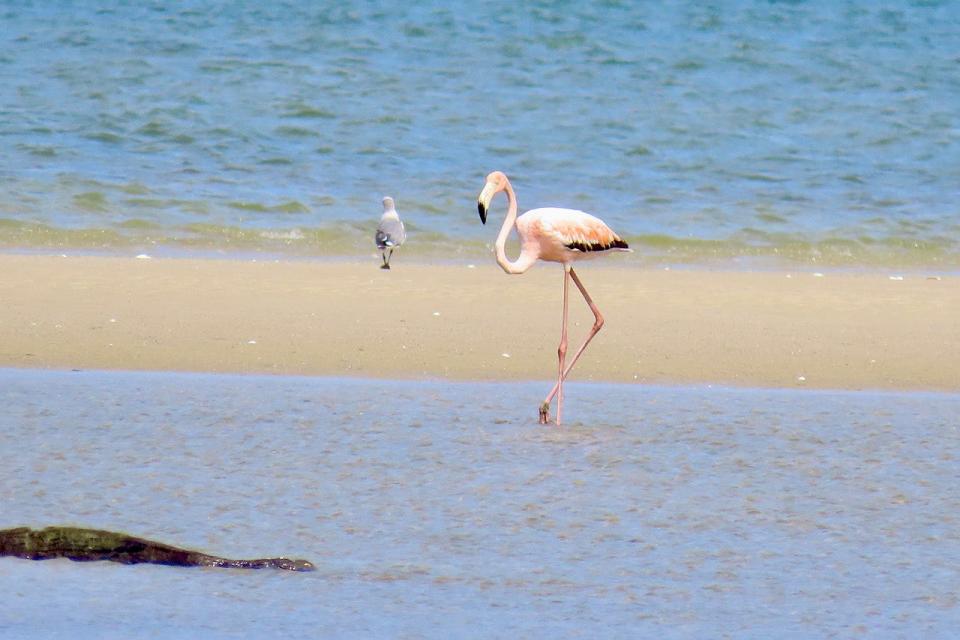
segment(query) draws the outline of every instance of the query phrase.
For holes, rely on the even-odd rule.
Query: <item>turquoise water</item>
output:
[[[394,195],[410,230],[410,252],[431,255],[484,253],[495,232],[477,224],[474,199],[488,170],[503,169],[514,179],[522,208],[561,204],[597,213],[649,256],[688,259],[770,256],[803,262],[960,264],[957,186],[960,181],[960,10],[954,2],[687,2],[387,3],[235,3],[195,0],[177,3],[0,2],[0,246],[24,248],[263,250],[308,255],[367,255],[382,194]]]
[[[507,384],[419,382],[210,375],[0,370],[0,526],[67,524],[113,529],[232,557],[294,556],[315,562],[313,574],[0,559],[0,636],[7,638],[721,638],[954,638],[960,625],[960,534],[957,525],[960,396],[956,394],[786,391],[570,383],[567,395],[568,426],[538,427],[534,410],[548,382]]]

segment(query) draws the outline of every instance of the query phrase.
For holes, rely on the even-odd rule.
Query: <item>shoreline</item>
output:
[[[819,262],[766,254],[748,255],[694,255],[674,252],[652,253],[645,246],[638,246],[628,260],[619,262],[606,260],[590,261],[591,268],[599,268],[723,272],[770,272],[800,274],[806,273],[873,274],[905,275],[931,277],[960,276],[960,253],[957,264],[939,261],[924,262],[916,261],[865,262],[823,260]],[[365,238],[363,245],[350,251],[327,253],[303,252],[263,249],[180,247],[165,245],[127,249],[115,247],[71,247],[62,250],[44,246],[0,246],[0,256],[79,258],[107,258],[130,259],[143,255],[160,260],[186,260],[240,262],[277,262],[361,265],[380,258],[379,251],[370,250]],[[405,246],[397,255],[405,264],[425,266],[456,266],[494,264],[492,240],[481,250],[461,252],[414,250]],[[520,246],[511,246],[512,238],[507,245],[507,255],[517,254]]]
[[[35,374],[42,377],[46,374],[73,374],[108,375],[112,374],[149,377],[168,375],[179,377],[203,379],[210,376],[232,378],[242,381],[249,378],[268,381],[273,379],[316,380],[347,384],[365,382],[403,385],[414,383],[442,386],[447,385],[495,385],[510,384],[549,386],[536,393],[544,394],[556,380],[545,378],[489,379],[465,377],[461,378],[384,376],[368,375],[288,373],[251,371],[208,371],[169,369],[98,368],[14,366],[0,365],[0,374],[6,373],[17,376]],[[672,381],[650,381],[646,382],[597,379],[578,379],[572,374],[565,385],[599,386],[612,388],[629,387],[676,392],[684,390],[755,393],[780,393],[807,392],[815,394],[877,394],[886,397],[907,396],[950,397],[960,395],[960,389],[855,387],[820,387],[811,385],[777,386],[701,381],[680,382]]]
[[[474,264],[397,262],[391,271],[381,271],[373,261],[158,258],[0,254],[0,367],[23,368],[149,370],[413,379],[484,380],[551,380],[555,375],[560,323],[562,273],[558,265],[539,264],[522,276],[507,276],[490,262]],[[569,380],[661,384],[712,384],[732,387],[960,391],[960,276],[929,277],[908,271],[838,272],[824,268],[821,276],[799,271],[719,271],[702,268],[655,269],[611,260],[575,267],[607,321],[572,373]],[[593,319],[575,288],[571,287],[569,352],[573,353]]]

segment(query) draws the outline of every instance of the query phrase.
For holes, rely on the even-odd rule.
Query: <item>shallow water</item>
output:
[[[170,246],[341,255],[368,254],[381,195],[393,195],[411,230],[408,251],[419,253],[481,252],[493,236],[477,222],[474,201],[487,171],[501,168],[514,177],[522,208],[562,204],[596,213],[648,254],[682,258],[772,256],[801,261],[959,263],[960,237],[955,196],[960,164],[959,79],[960,14],[951,2],[780,2],[644,3],[588,2],[392,4],[239,3],[193,0],[169,6],[156,3],[0,3],[0,195],[0,245],[77,248]]]
[[[943,394],[850,393],[570,384],[567,426],[538,427],[534,412],[546,383],[489,384],[206,375],[2,370],[0,374],[0,526],[67,524],[113,529],[231,557],[293,556],[311,559],[319,568],[312,574],[0,559],[0,636],[24,638],[181,637],[634,638],[954,637],[960,621],[958,608],[960,396]]]

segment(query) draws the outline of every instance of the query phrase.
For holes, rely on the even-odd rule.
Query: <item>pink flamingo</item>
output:
[[[498,170],[487,175],[485,184],[478,198],[478,209],[481,221],[485,224],[490,202],[497,193],[505,190],[508,201],[508,211],[495,245],[497,263],[507,274],[523,274],[538,260],[562,263],[564,269],[562,330],[558,353],[559,362],[557,382],[539,408],[539,424],[549,423],[550,402],[557,396],[557,426],[561,421],[564,380],[589,343],[604,324],[604,319],[571,266],[574,261],[606,254],[610,251],[630,251],[628,245],[601,220],[582,211],[562,208],[540,208],[530,210],[518,217],[516,196],[507,176]],[[587,337],[566,367],[568,300],[568,288],[569,278],[576,284],[595,317],[595,321]],[[519,258],[512,262],[505,255],[505,244],[511,230],[515,225],[522,245]]]

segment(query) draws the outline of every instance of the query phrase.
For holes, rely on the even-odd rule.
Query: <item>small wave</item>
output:
[[[754,229],[745,229],[733,237],[721,239],[682,238],[656,234],[628,237],[631,246],[650,259],[665,258],[685,263],[727,262],[745,258],[769,259],[776,263],[791,265],[798,264],[851,267],[862,266],[883,267],[887,266],[940,267],[954,269],[960,266],[960,254],[956,243],[945,239],[941,241],[922,241],[914,239],[889,237],[881,238],[862,237],[854,239],[850,238],[828,237],[809,241],[789,234],[775,234]]]
[[[342,220],[321,226],[256,229],[241,226],[209,223],[194,223],[168,227],[141,218],[131,218],[105,228],[58,228],[38,223],[0,217],[0,247],[19,248],[55,247],[61,249],[127,250],[131,247],[150,246],[154,251],[165,246],[173,250],[251,251],[294,256],[327,257],[364,257],[373,253],[370,223]],[[663,234],[627,235],[626,239],[635,250],[633,260],[641,264],[740,265],[746,260],[786,266],[938,268],[952,270],[960,268],[960,248],[954,240],[943,238],[923,240],[904,237],[859,236],[855,238],[829,237],[809,240],[797,235],[766,232],[756,229],[745,229],[730,237],[722,239],[679,237]],[[451,235],[408,221],[408,239],[403,249],[405,254],[426,259],[484,259],[490,255],[490,242],[488,238]]]
[[[430,36],[430,31],[420,26],[412,25],[407,25],[403,27],[403,32],[407,37],[416,38],[424,38]]]
[[[136,218],[130,218],[118,224],[119,229],[131,230],[140,232],[147,231],[156,231],[162,229],[162,226],[152,221]]]
[[[128,245],[123,234],[113,229],[101,228],[90,228],[68,229],[52,227],[45,224],[0,218],[0,246],[11,248],[38,248],[38,247],[63,249],[67,248],[90,249],[115,249]]]
[[[678,71],[697,71],[702,70],[706,67],[705,63],[697,60],[686,59],[677,62],[670,66],[671,68]]]
[[[33,156],[44,158],[52,158],[57,156],[59,154],[56,147],[45,145],[21,144],[16,146],[17,148],[28,153]]]
[[[766,223],[777,224],[785,224],[789,221],[782,216],[773,213],[765,212],[761,212],[756,214],[756,218],[761,221]]]
[[[137,133],[151,137],[164,137],[168,136],[168,129],[165,124],[157,121],[150,121],[137,129]]]
[[[289,111],[284,114],[284,117],[291,118],[314,119],[333,119],[337,117],[334,112],[322,108],[306,105],[291,106]]]
[[[127,194],[134,195],[145,195],[151,192],[144,184],[136,182],[115,185],[114,188]]]
[[[90,140],[111,144],[121,144],[125,139],[123,136],[110,132],[100,131],[85,135],[84,137]]]
[[[245,211],[267,213],[265,212],[284,213],[305,213],[310,210],[307,206],[297,201],[289,201],[275,205],[267,205],[255,202],[237,201],[232,201],[227,204],[232,208]]]
[[[107,199],[104,193],[98,192],[87,192],[78,194],[73,197],[73,201],[76,206],[87,211],[103,212],[107,210]]]
[[[303,127],[299,127],[284,125],[276,128],[274,131],[277,135],[287,137],[299,138],[310,137],[316,137],[319,135],[317,131]]]
[[[292,159],[284,157],[272,157],[257,161],[259,165],[274,166],[287,166],[295,164]]]
[[[265,231],[260,233],[262,237],[269,240],[284,240],[293,241],[306,239],[303,233],[300,229],[294,229],[287,231]]]

